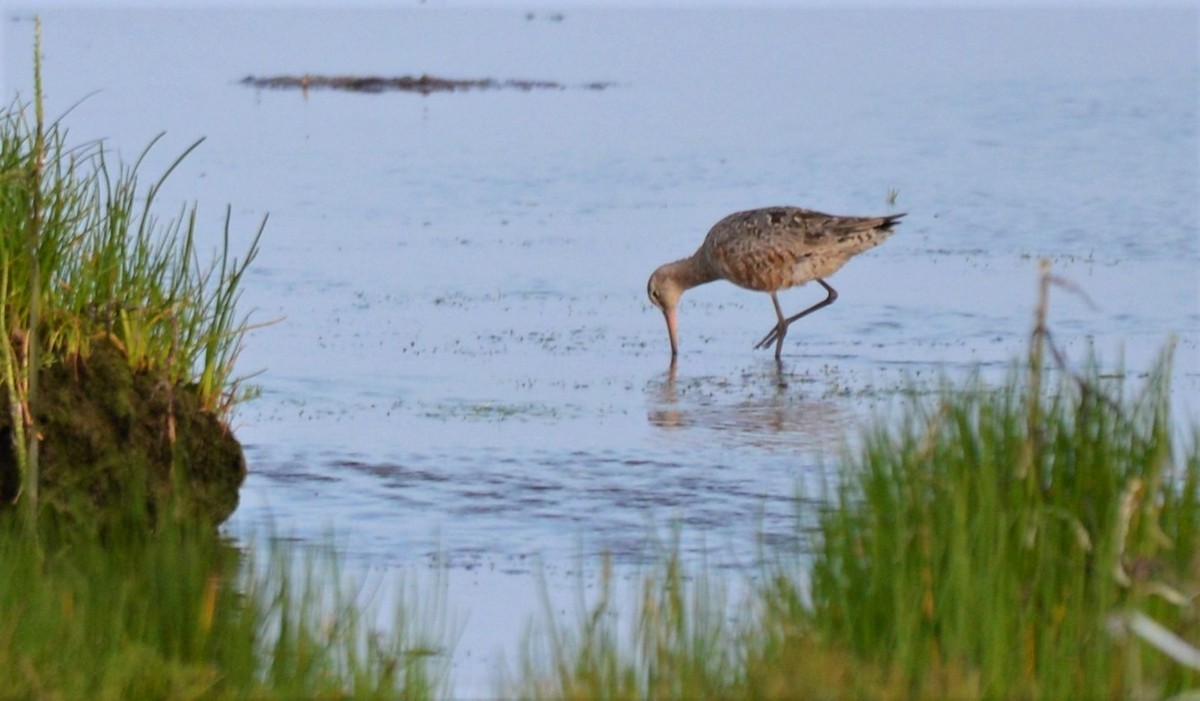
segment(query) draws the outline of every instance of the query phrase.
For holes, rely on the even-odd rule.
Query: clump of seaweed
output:
[[[302,74],[264,77],[250,75],[240,80],[242,84],[257,88],[276,89],[298,89],[306,92],[313,89],[327,89],[365,93],[378,93],[388,91],[410,92],[425,95],[437,93],[482,90],[510,89],[523,91],[542,90],[564,90],[571,86],[558,82],[545,80],[497,79],[450,79],[423,74],[419,76],[364,76],[348,75],[334,76]],[[588,90],[602,90],[612,87],[612,83],[596,81],[578,87]]]

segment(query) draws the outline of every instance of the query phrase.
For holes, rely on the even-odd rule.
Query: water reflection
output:
[[[744,369],[734,376],[682,373],[674,360],[663,375],[650,381],[646,389],[649,424],[670,431],[688,431],[713,432],[739,444],[767,447],[810,447],[836,445],[852,419],[844,402],[839,403],[825,397],[822,383],[805,370],[797,370],[786,361],[775,359]]]

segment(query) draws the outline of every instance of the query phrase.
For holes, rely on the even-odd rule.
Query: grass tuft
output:
[[[0,231],[0,311],[3,315],[7,359],[20,363],[27,355],[32,304],[30,279],[40,275],[40,327],[37,336],[46,363],[55,363],[86,355],[96,337],[113,338],[125,352],[134,368],[159,373],[173,386],[194,385],[205,409],[224,415],[241,396],[233,367],[249,324],[246,317],[237,315],[236,308],[245,271],[256,256],[265,218],[241,257],[231,254],[230,211],[226,210],[221,249],[205,263],[196,249],[197,206],[184,204],[176,217],[164,219],[157,212],[159,194],[167,178],[202,141],[194,142],[153,182],[143,187],[139,171],[156,138],[133,164],[116,163],[101,142],[68,146],[66,129],[56,122],[47,126],[39,144],[37,130],[28,123],[27,107],[15,103],[0,115]],[[40,227],[36,255],[30,256],[22,233],[35,224]],[[39,160],[43,163],[39,177],[30,177],[30,164]],[[16,381],[18,399],[24,387]]]

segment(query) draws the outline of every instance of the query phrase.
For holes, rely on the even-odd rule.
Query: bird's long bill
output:
[[[663,311],[667,326],[671,348],[672,358],[676,357],[678,353],[676,318],[675,307],[662,310]]]

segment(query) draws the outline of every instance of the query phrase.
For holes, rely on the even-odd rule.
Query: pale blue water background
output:
[[[760,539],[791,547],[798,489],[818,490],[842,445],[908,382],[980,370],[997,378],[1025,348],[1032,319],[1037,258],[1045,256],[1097,304],[1055,291],[1052,327],[1076,361],[1094,347],[1109,365],[1145,370],[1172,334],[1177,338],[1175,403],[1194,418],[1200,405],[1200,147],[1196,8],[1170,9],[624,9],[540,7],[316,10],[54,10],[43,12],[47,103],[56,115],[96,90],[66,118],[76,139],[102,138],[130,159],[159,131],[168,132],[145,172],[154,173],[197,137],[208,139],[172,179],[163,201],[197,200],[213,246],[227,202],[243,243],[265,212],[271,216],[259,261],[247,277],[242,304],[261,320],[284,319],[250,335],[240,365],[264,390],[235,420],[252,469],[229,531],[237,535],[273,528],[309,541],[334,529],[352,559],[393,569],[448,562],[452,604],[469,615],[454,672],[459,693],[484,693],[496,646],[512,646],[532,601],[534,562],[561,574],[603,551],[625,564],[640,562],[648,533],[680,521],[689,557],[750,572]],[[845,214],[885,213],[891,188],[908,216],[891,239],[832,277],[840,301],[792,329],[780,371],[768,354],[751,350],[774,320],[769,298],[719,282],[687,293],[680,311],[682,355],[672,383],[662,316],[645,301],[645,279],[656,265],[691,253],[714,222],[732,210],[787,203]],[[615,82],[613,89],[416,95],[257,91],[237,84],[243,76],[306,72]],[[28,11],[5,13],[4,93],[30,95]],[[782,295],[788,310],[819,300],[819,290],[806,288]]]

